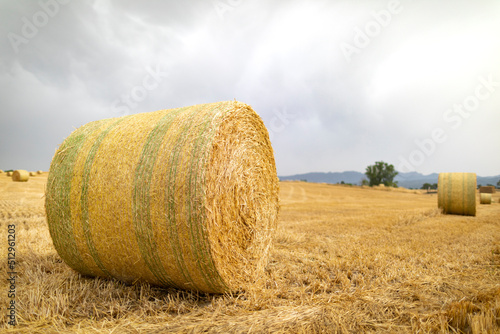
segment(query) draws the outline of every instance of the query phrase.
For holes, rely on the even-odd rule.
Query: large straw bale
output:
[[[55,248],[69,266],[85,275],[112,277],[128,282],[145,281],[158,285],[215,293],[235,291],[258,281],[263,275],[277,221],[279,207],[278,194],[279,187],[273,152],[267,131],[261,119],[248,105],[234,101],[229,101],[132,115],[88,123],[74,131],[61,145],[52,160],[48,178],[45,203],[49,227]]]
[[[12,174],[12,180],[18,182],[27,182],[29,178],[29,173],[25,170],[15,170]]]
[[[492,200],[492,194],[490,193],[481,193],[480,196],[480,204],[491,204]]]
[[[475,216],[476,214],[476,173],[440,173],[438,179],[438,207],[442,209],[443,213],[448,214],[453,214]]]
[[[482,186],[480,187],[479,188],[479,192],[482,193],[487,193],[491,194],[495,193],[495,187],[493,186]]]

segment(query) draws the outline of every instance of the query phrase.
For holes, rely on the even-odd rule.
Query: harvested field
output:
[[[229,332],[334,333],[386,332],[395,333],[492,333],[500,331],[500,205],[478,205],[476,216],[442,215],[437,208],[437,195],[417,192],[384,191],[362,188],[300,182],[280,182],[281,209],[277,236],[266,271],[264,289],[250,289],[233,294],[216,295],[155,287],[144,283],[129,285],[113,280],[83,277],[63,263],[53,247],[44,214],[43,195],[47,174],[43,174],[25,183],[16,183],[7,178],[0,178],[0,240],[7,240],[8,225],[16,225],[16,312],[18,323],[17,327],[7,326],[6,307],[2,306],[0,328],[3,333],[133,333],[192,332],[225,333]],[[7,305],[7,261],[1,260],[0,305]],[[2,260],[7,258],[7,248],[0,247]],[[494,203],[498,202],[500,194],[493,194]]]

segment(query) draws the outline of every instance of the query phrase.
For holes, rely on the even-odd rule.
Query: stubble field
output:
[[[437,195],[418,191],[388,190],[297,182],[280,182],[281,211],[278,230],[263,284],[238,293],[223,295],[213,295],[160,288],[141,283],[126,285],[117,281],[80,276],[61,261],[52,245],[45,217],[43,196],[47,173],[32,178],[26,183],[13,182],[4,174],[0,174],[0,280],[0,331],[7,333],[162,333],[166,332],[251,333],[371,333],[500,333],[500,194],[494,194],[492,205],[477,205],[477,217],[442,215],[437,208]],[[8,238],[9,228],[15,225],[15,298],[9,298]],[[7,305],[15,299],[17,326],[9,326]]]

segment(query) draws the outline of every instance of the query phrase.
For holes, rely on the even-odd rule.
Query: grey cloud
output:
[[[250,104],[260,114],[271,133],[279,175],[316,171],[364,170],[365,166],[381,159],[396,165],[400,157],[408,157],[417,147],[414,140],[424,140],[437,127],[450,127],[443,120],[443,113],[473,92],[479,76],[491,74],[500,82],[500,45],[495,33],[499,28],[500,3],[493,1],[446,1],[440,2],[399,0],[402,11],[392,16],[389,23],[348,61],[340,48],[341,43],[354,43],[356,27],[362,30],[388,7],[389,1],[245,1],[82,1],[60,4],[58,13],[15,53],[7,37],[10,31],[21,35],[24,16],[30,21],[42,5],[56,0],[1,2],[0,58],[0,169],[29,164],[23,168],[47,169],[55,147],[76,127],[96,119],[215,101],[236,99]],[[500,88],[459,128],[448,131],[448,140],[436,147],[436,154],[427,157],[417,170],[426,173],[448,170],[454,161],[445,151],[452,150],[465,140],[483,133],[482,129],[500,120],[498,113],[491,112],[500,105]],[[498,174],[499,158],[487,153],[493,146],[487,145],[478,152],[468,149],[481,163],[459,160],[466,170],[476,170],[480,174]],[[500,140],[498,132],[487,132],[488,142]],[[12,149],[13,141],[25,150],[22,155]],[[151,71],[162,72],[157,81],[151,81]],[[283,112],[292,116],[283,120]]]

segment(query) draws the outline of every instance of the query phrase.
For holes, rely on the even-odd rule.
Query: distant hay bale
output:
[[[4,171],[2,170],[0,170],[0,174],[4,173]]]
[[[38,174],[34,172],[29,172],[29,176],[35,176]]]
[[[379,187],[385,187],[385,184],[381,183],[380,185],[379,183]]]
[[[481,193],[480,196],[480,204],[491,204],[492,200],[492,194],[490,193]]]
[[[476,173],[440,173],[438,179],[438,207],[442,209],[443,213],[448,214],[453,214],[475,216],[476,214]]]
[[[42,170],[38,170],[36,173],[40,175],[41,174],[44,172]]]
[[[12,180],[18,182],[27,182],[29,178],[30,174],[25,170],[15,170],[12,174]]]
[[[482,186],[479,188],[479,192],[482,193],[487,193],[491,194],[495,193],[495,187],[493,186]]]
[[[235,291],[262,279],[276,225],[279,208],[279,185],[273,153],[268,133],[261,119],[248,105],[234,101],[230,101],[131,115],[88,123],[74,131],[60,146],[52,160],[47,183],[45,204],[49,229],[55,247],[61,257],[69,266],[85,275],[112,277],[128,282],[145,281],[158,285],[215,293]]]
[[[6,175],[8,177],[12,176],[12,172],[7,172]]]

